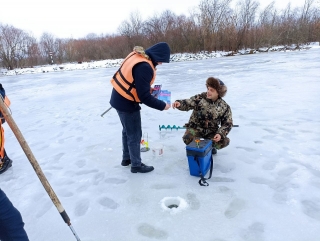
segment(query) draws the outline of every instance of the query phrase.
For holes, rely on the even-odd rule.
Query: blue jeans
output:
[[[26,233],[24,229],[24,223],[21,216],[20,212],[14,207],[4,192],[0,189],[0,240],[5,241],[29,241],[29,240]]]
[[[122,145],[123,157],[122,155],[123,160],[127,160],[130,159],[131,161],[131,166],[134,167],[140,167],[141,165],[141,161],[140,144],[142,135],[141,124],[141,120],[140,111],[130,112],[124,112],[116,110],[119,116],[119,117],[123,127],[122,134]]]

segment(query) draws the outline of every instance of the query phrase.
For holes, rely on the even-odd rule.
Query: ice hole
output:
[[[188,207],[188,203],[183,199],[180,197],[166,197],[162,199],[160,203],[161,203],[161,206],[164,211],[168,211],[171,213],[176,213],[181,211],[182,210],[186,209]]]
[[[178,205],[174,204],[169,205],[167,207],[171,209],[174,208],[178,208]]]
[[[176,198],[171,198],[166,200],[165,201],[165,206],[171,209],[174,208],[178,208],[180,204],[180,200]]]

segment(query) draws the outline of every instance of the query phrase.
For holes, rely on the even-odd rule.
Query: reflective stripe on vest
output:
[[[4,134],[4,127],[3,129],[2,124],[0,121],[0,158],[3,159],[4,157],[4,141],[5,143]]]
[[[134,101],[139,103],[141,102],[139,98],[138,97],[134,81],[132,74],[132,70],[135,65],[141,62],[145,62],[149,63],[149,64],[153,70],[153,77],[150,83],[150,87],[153,84],[156,76],[156,72],[151,61],[147,59],[143,56],[135,52],[131,52],[124,60],[121,66],[117,72],[115,74],[111,80],[111,82],[115,90],[125,98],[131,101]]]

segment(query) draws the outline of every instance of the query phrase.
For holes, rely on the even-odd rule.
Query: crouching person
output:
[[[230,106],[221,98],[225,96],[227,91],[227,87],[219,78],[209,77],[206,81],[207,92],[195,95],[189,99],[177,100],[172,104],[173,109],[177,108],[178,110],[185,111],[193,110],[188,123],[185,126],[187,130],[184,134],[183,139],[184,143],[187,145],[197,138],[211,139],[213,144],[212,154],[217,154],[217,149],[221,149],[229,145],[230,140],[227,136],[233,125],[232,114]]]

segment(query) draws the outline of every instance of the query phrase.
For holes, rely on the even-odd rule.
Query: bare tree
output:
[[[298,45],[302,44],[307,42],[311,25],[309,24],[311,23],[312,7],[311,9],[313,2],[314,4],[314,0],[305,0],[303,8],[301,14],[300,18],[298,21],[299,25],[298,26],[297,38],[296,41]]]
[[[173,50],[183,43],[181,41],[181,34],[176,31],[178,26],[177,24],[178,20],[178,17],[173,12],[169,10],[164,10],[159,17],[160,22],[159,20],[158,30],[157,28],[159,34],[160,32],[161,39],[158,40],[161,41],[166,41],[170,45]],[[152,42],[149,44],[153,44]],[[182,18],[179,19],[182,20]]]
[[[71,62],[75,61],[75,55],[74,40],[72,39],[65,39],[64,42],[63,48],[64,56],[64,60],[67,62]]]
[[[108,52],[107,53],[109,57],[109,58],[113,59],[122,58],[126,57],[131,50],[132,52],[132,47],[131,49],[128,45],[127,37],[125,36],[121,36],[113,35],[106,38],[106,48]]]
[[[256,33],[255,31],[256,36],[255,41],[255,48],[257,49],[261,47],[267,47],[267,50],[268,49],[273,46],[273,45],[278,44],[281,39],[282,33],[277,34],[277,30],[279,22],[278,19],[277,15],[277,11],[274,6],[274,1],[273,1],[262,10],[259,17],[256,27]]]
[[[144,25],[144,33],[149,42],[157,42],[162,41],[160,40],[164,38],[164,36],[161,29],[161,20],[159,16],[155,15],[147,20]]]
[[[65,49],[66,47],[67,39],[62,39],[59,38],[55,39],[55,51],[54,55],[56,59],[56,63],[59,64],[60,64],[66,61],[66,53]]]
[[[11,70],[15,68],[22,67],[25,65],[24,61],[28,56],[28,48],[34,44],[34,39],[27,33],[21,30],[10,25],[0,25],[0,59],[4,67]]]
[[[308,43],[309,42],[315,41],[320,42],[320,9],[318,8],[313,8],[313,9],[311,12],[311,17],[309,25]]]
[[[219,38],[217,33],[222,30],[223,26],[226,22],[227,16],[229,16],[230,6],[229,7],[231,0],[202,0],[199,5],[200,14],[199,15],[200,24],[202,29],[203,38],[205,42],[204,44],[204,48],[209,49],[215,49],[215,50],[221,46],[221,43],[219,43]]]
[[[132,50],[134,46],[138,45],[142,45],[144,44],[143,31],[142,33],[143,27],[143,23],[141,15],[138,11],[135,11],[130,14],[129,20],[126,20],[122,22],[118,28],[118,31],[121,36],[126,36],[128,44],[128,48]]]
[[[310,21],[310,15],[311,7],[314,2],[314,0],[305,0],[303,9],[300,20],[304,22],[308,22],[309,19]]]
[[[238,3],[238,8],[236,8],[238,27],[237,25],[238,37],[238,44],[237,49],[243,48],[241,47],[247,48],[249,43],[248,34],[251,29],[254,25],[256,17],[257,9],[260,3],[254,0],[240,0]]]
[[[28,45],[27,51],[27,55],[25,59],[24,60],[24,66],[27,66],[32,67],[37,65],[41,63],[41,56],[38,43],[37,42],[36,38],[30,36],[29,40],[27,42],[27,47]]]
[[[42,56],[46,61],[49,64],[51,64],[53,59],[55,59],[58,51],[58,47],[55,36],[49,33],[46,32],[42,34],[42,35],[40,38],[40,48]]]
[[[174,52],[191,52],[200,51],[201,49],[201,45],[202,41],[199,41],[199,34],[200,32],[198,27],[196,23],[192,17],[186,17],[185,15],[181,15],[176,17],[172,26],[167,35],[167,39],[169,39],[170,45],[171,50]]]
[[[224,28],[222,33],[220,33],[221,42],[225,43],[224,44],[224,49],[220,49],[223,50],[232,52],[229,54],[232,55],[238,50],[238,43],[237,38],[238,40],[237,24],[237,20],[236,15],[232,14],[227,18],[224,23]]]
[[[291,45],[293,42],[294,44],[294,36],[296,31],[297,23],[297,19],[296,17],[298,13],[297,14],[297,9],[293,10],[291,8],[291,4],[289,3],[285,9],[282,12],[279,17],[279,24],[278,33],[283,33],[283,37],[281,39],[280,44],[287,45]]]

